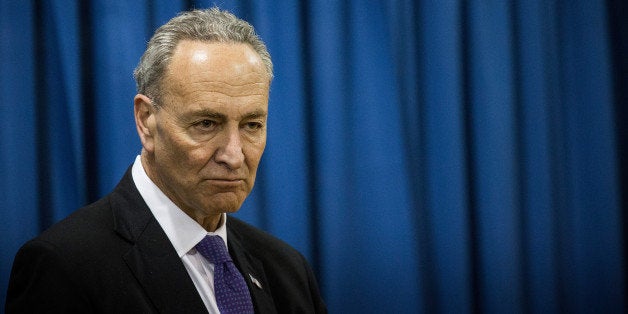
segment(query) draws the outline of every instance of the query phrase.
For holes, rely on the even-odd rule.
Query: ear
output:
[[[155,115],[155,109],[152,104],[150,98],[142,94],[137,94],[134,98],[134,114],[136,126],[143,148],[149,153],[153,153],[154,149],[154,137],[156,130]]]

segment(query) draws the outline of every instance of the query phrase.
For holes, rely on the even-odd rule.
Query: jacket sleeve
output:
[[[64,256],[50,243],[36,240],[32,240],[24,245],[18,252],[15,257],[8,286],[5,310],[7,314],[14,313],[82,313],[93,312],[88,301],[77,280],[76,270],[71,261]]]

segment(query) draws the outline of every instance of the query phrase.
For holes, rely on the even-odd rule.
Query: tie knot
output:
[[[213,264],[218,264],[226,262],[231,260],[224,242],[220,236],[215,236],[207,235],[204,239],[199,242],[196,246],[197,251],[200,253]]]

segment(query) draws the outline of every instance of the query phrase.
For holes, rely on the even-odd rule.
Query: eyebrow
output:
[[[247,119],[255,118],[266,117],[267,116],[267,112],[260,110],[255,110],[255,111],[248,113],[244,114],[242,117],[242,118]]]
[[[226,120],[227,116],[223,114],[210,109],[205,108],[200,110],[189,113],[189,116],[194,117],[209,117],[222,120]],[[260,110],[256,110],[254,111],[245,113],[239,118],[244,119],[250,119],[264,117],[268,116],[266,111]]]

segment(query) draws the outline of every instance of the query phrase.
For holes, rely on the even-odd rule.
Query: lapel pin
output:
[[[252,274],[249,274],[249,278],[250,276],[251,281],[254,285],[260,289],[264,290],[263,289],[261,284],[255,277],[254,278]]]

